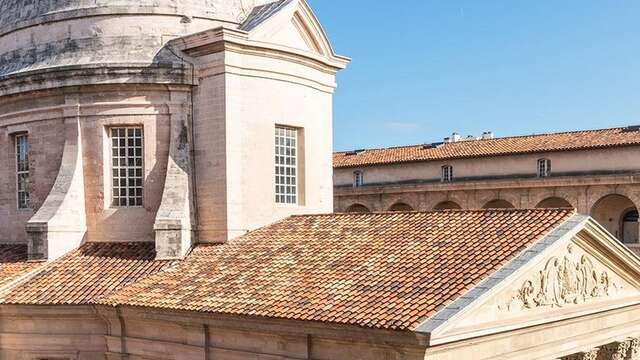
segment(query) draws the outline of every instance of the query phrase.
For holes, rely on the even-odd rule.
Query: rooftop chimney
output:
[[[483,140],[492,139],[494,139],[494,133],[490,131],[486,132],[483,132],[482,137]]]
[[[453,143],[457,142],[461,140],[461,136],[456,132],[455,132],[450,136],[452,137],[448,137],[444,138],[444,142],[447,143]]]

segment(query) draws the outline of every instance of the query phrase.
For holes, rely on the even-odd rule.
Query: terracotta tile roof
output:
[[[364,327],[403,330],[413,330],[422,321],[450,302],[573,215],[574,210],[505,210],[354,214],[340,214],[293,217],[256,231],[224,245],[197,247],[191,255],[174,267],[133,284],[104,299],[102,303],[112,305],[124,305],[225,314],[266,317],[356,325]]]
[[[0,287],[2,287],[22,276],[42,265],[40,262],[31,262],[27,261],[27,251],[28,249],[26,244],[0,244]]]
[[[582,150],[636,145],[640,145],[640,131],[629,128],[611,128],[613,129],[590,130],[571,132],[499,138],[483,140],[465,141],[444,144],[434,147],[427,147],[420,145],[366,150],[355,155],[348,152],[335,152],[333,158],[334,168],[341,168],[411,162],[444,160],[517,154]]]
[[[1,296],[0,302],[6,304],[89,304],[129,284],[168,267],[172,263],[165,261],[155,261],[155,243],[87,243],[77,250],[55,261],[43,266],[36,275],[19,285],[12,288]]]

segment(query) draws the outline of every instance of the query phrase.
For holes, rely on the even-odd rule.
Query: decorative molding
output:
[[[628,351],[627,358],[627,359],[632,360],[640,360],[640,338],[632,338],[630,341],[630,347]]]
[[[608,297],[617,293],[622,287],[611,279],[609,271],[605,270],[600,271],[594,266],[594,262],[588,254],[580,256],[576,254],[574,245],[570,243],[564,256],[555,256],[548,259],[543,270],[525,281],[507,303],[498,305],[499,310],[518,311],[543,307],[559,308],[569,305],[580,304],[596,298]]]
[[[595,348],[588,351],[582,352],[575,354],[562,358],[562,360],[597,360],[600,349],[599,348]]]

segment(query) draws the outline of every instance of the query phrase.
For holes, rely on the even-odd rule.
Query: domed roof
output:
[[[0,5],[0,36],[19,27],[27,26],[49,21],[58,21],[65,18],[90,16],[94,15],[144,13],[184,15],[237,23],[242,22],[253,7],[267,3],[274,0],[33,0],[29,1],[21,0],[1,0]]]
[[[170,39],[209,29],[224,24],[231,25],[241,23],[255,6],[270,1],[260,0],[29,0],[0,0],[0,94],[6,79],[31,73],[72,68],[103,68],[115,67],[119,69],[144,68],[161,68],[171,79],[164,78],[161,82],[182,82],[187,77],[180,73],[184,70],[184,61],[165,48],[164,44]],[[156,82],[147,70],[146,81]]]

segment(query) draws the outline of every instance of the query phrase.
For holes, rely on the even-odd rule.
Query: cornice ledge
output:
[[[276,44],[253,40],[249,39],[249,33],[245,31],[240,30],[223,25],[218,27],[178,38],[173,39],[167,44],[171,47],[193,57],[198,57],[217,53],[225,50],[231,47],[237,47],[244,50],[250,49],[262,51],[268,54],[277,54],[286,57],[301,59],[319,64],[329,68],[334,72],[344,69],[351,60],[346,57],[335,55],[325,56],[302,50]]]

